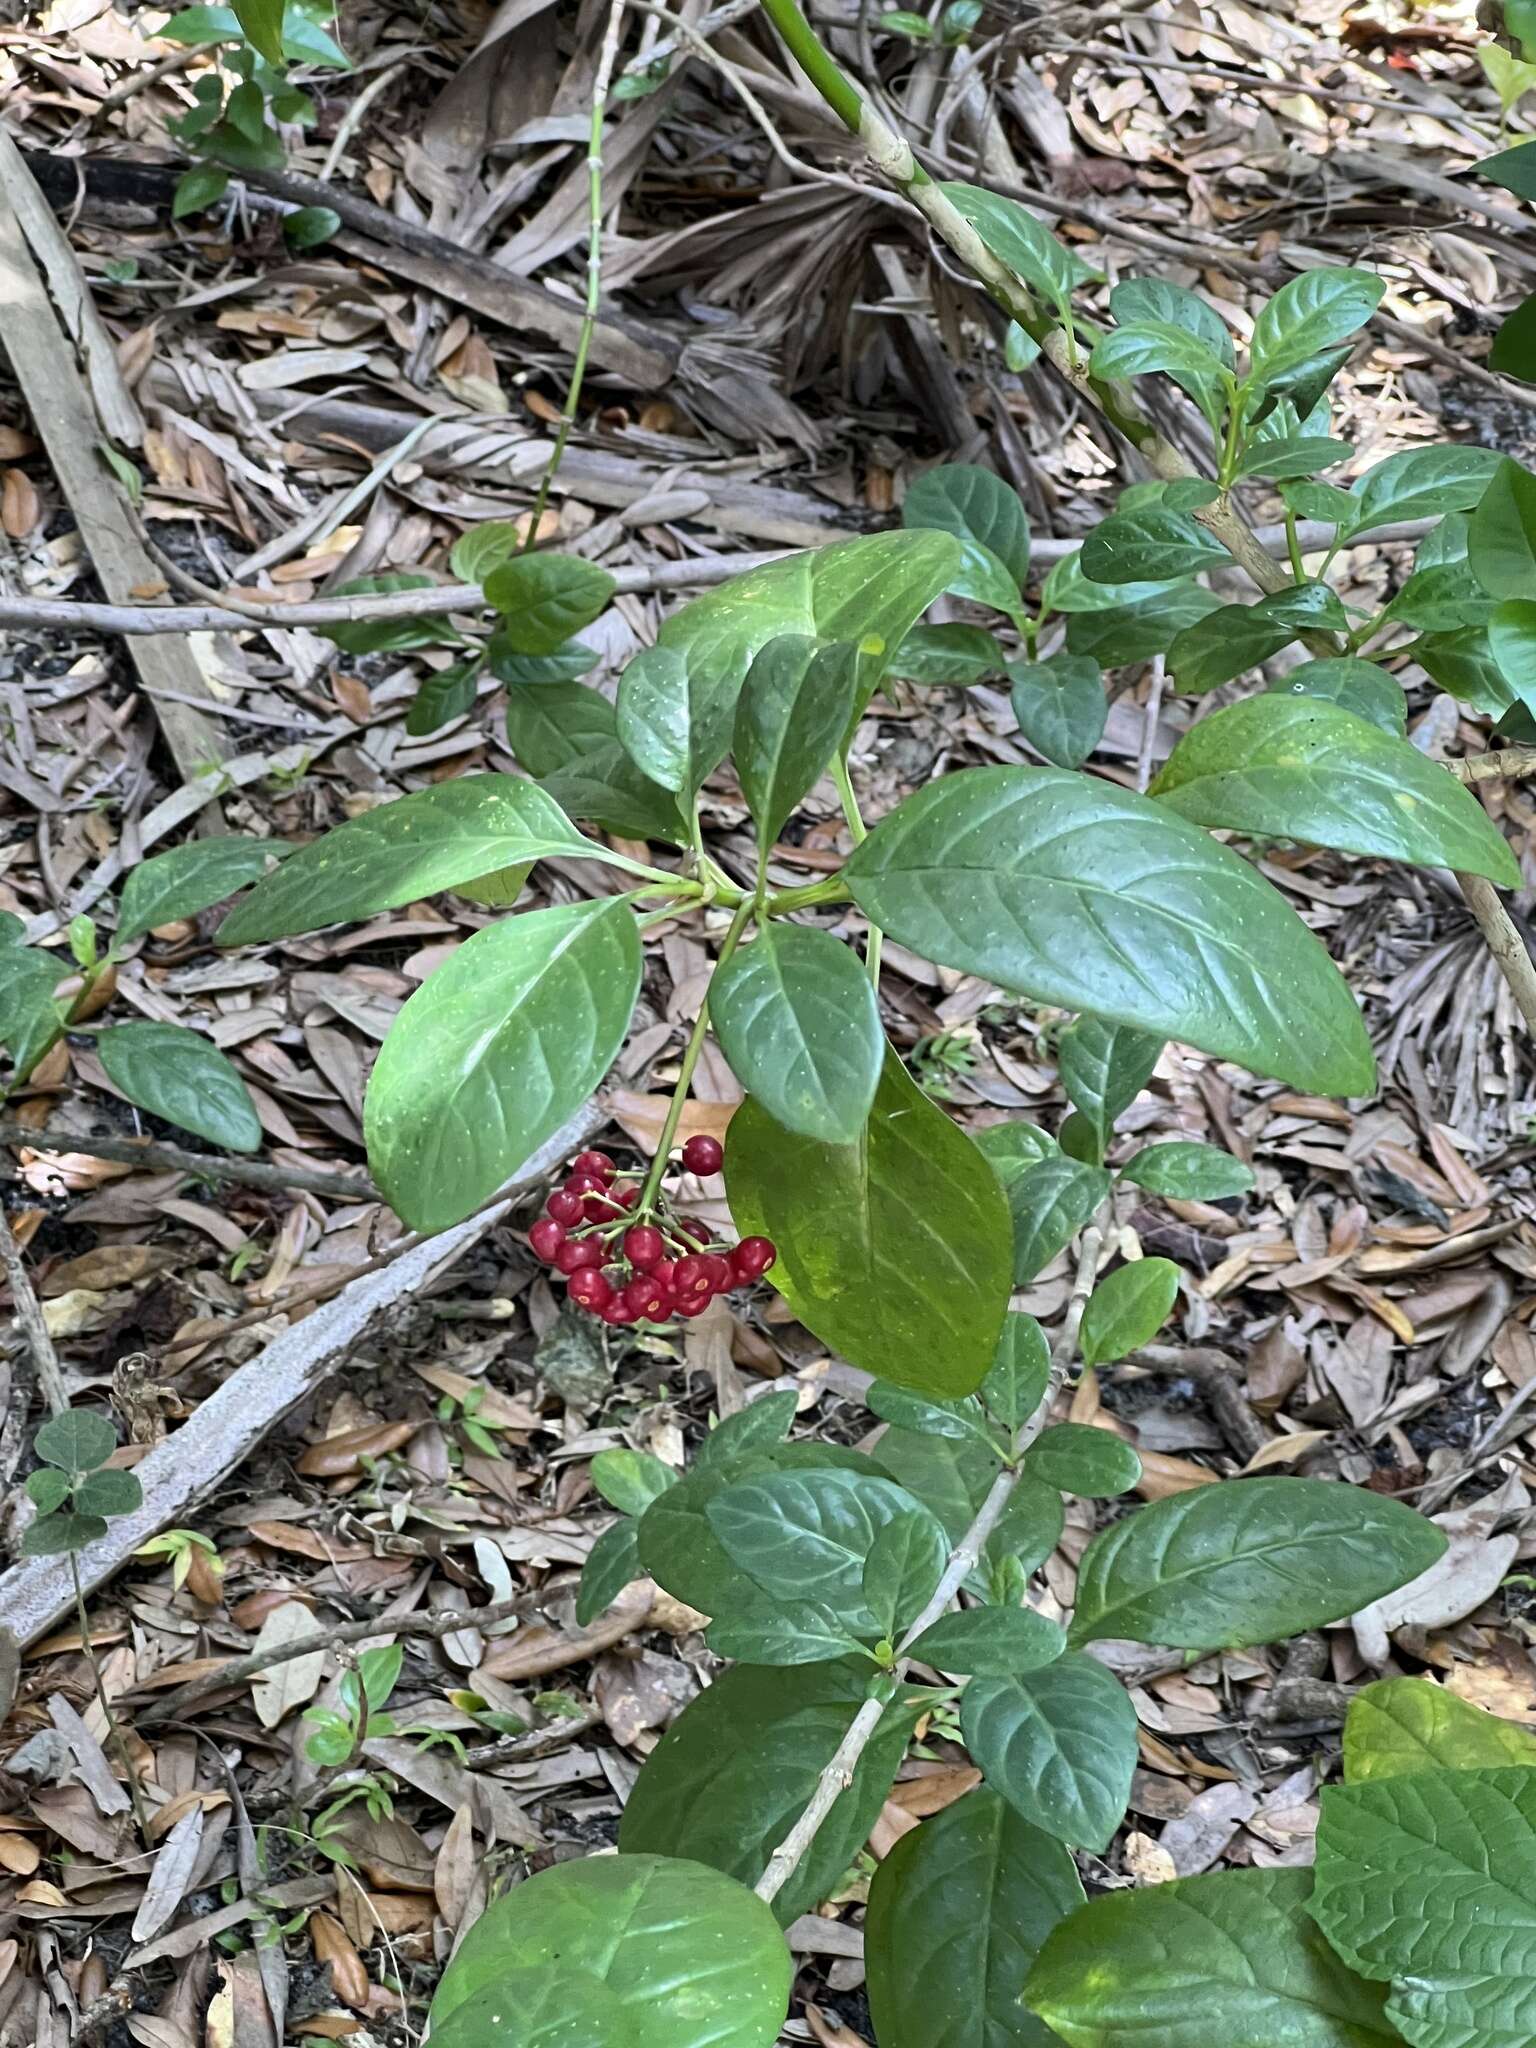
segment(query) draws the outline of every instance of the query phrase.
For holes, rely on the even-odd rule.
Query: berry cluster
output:
[[[605,1152],[586,1151],[575,1157],[568,1178],[547,1198],[544,1215],[531,1227],[528,1242],[537,1257],[565,1277],[570,1300],[609,1325],[657,1324],[701,1314],[715,1295],[755,1283],[776,1260],[776,1247],[765,1237],[748,1237],[733,1245],[713,1243],[708,1226],[696,1219],[678,1219],[662,1193],[640,1214],[641,1176],[622,1174]],[[724,1150],[717,1139],[699,1134],[682,1147],[682,1166],[701,1177],[719,1172]]]

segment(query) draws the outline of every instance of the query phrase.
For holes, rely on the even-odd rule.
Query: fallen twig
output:
[[[377,1200],[379,1193],[365,1173],[343,1173],[200,1153],[172,1144],[111,1135],[86,1135],[54,1126],[31,1127],[15,1121],[0,1121],[0,1145],[25,1147],[46,1153],[78,1154],[150,1169],[177,1171],[201,1178],[276,1191],[296,1190],[339,1200]]]
[[[70,1401],[59,1360],[39,1302],[4,1208],[0,1205],[0,1261],[6,1273],[16,1317],[31,1355],[40,1388],[52,1413],[57,1414],[69,1409]]]

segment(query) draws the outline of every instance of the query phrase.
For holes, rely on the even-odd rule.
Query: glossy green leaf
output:
[[[1367,323],[1384,293],[1385,281],[1372,273],[1357,269],[1318,267],[1288,281],[1259,312],[1250,340],[1250,377],[1266,383],[1309,358],[1340,343]]]
[[[610,859],[606,849],[582,835],[556,803],[536,786],[508,775],[475,775],[440,784],[367,811],[300,849],[257,885],[221,923],[217,943],[228,946],[262,943],[336,922],[361,919],[471,881],[509,865],[553,855]]]
[[[272,63],[280,64],[284,58],[283,35],[285,0],[232,0],[233,11],[246,38],[258,53]]]
[[[855,953],[830,933],[810,926],[771,923],[718,969],[709,987],[710,1019],[731,1069],[763,1110],[787,1130],[836,1146],[853,1145],[862,1134],[876,1095],[885,1055],[885,1042],[872,983]]]
[[[265,874],[271,865],[291,852],[284,842],[231,836],[191,841],[137,864],[128,874],[120,901],[116,945],[124,947],[153,928],[199,914]]]
[[[1346,631],[1350,622],[1337,595],[1322,583],[1309,583],[1248,605],[1224,605],[1178,633],[1168,651],[1169,665],[1180,689],[1196,693],[1207,691],[1260,664],[1302,634],[1316,630]]]
[[[1063,1155],[1053,1155],[1010,1184],[1007,1196],[1013,1220],[1014,1284],[1021,1287],[1027,1285],[1067,1247],[1110,1192],[1112,1178],[1102,1169]]]
[[[486,576],[483,587],[487,602],[502,616],[498,635],[513,652],[536,656],[552,656],[605,609],[617,586],[612,575],[595,564],[573,557],[549,554],[524,554],[498,565]]]
[[[1162,597],[1187,594],[1192,587],[1178,580],[1112,585],[1094,582],[1083,572],[1080,546],[1060,558],[1050,571],[1042,591],[1042,604],[1045,611],[1072,615],[1119,609]]]
[[[1055,1140],[1033,1123],[1020,1119],[987,1126],[975,1134],[975,1143],[992,1165],[1005,1189],[1042,1159],[1055,1155],[1059,1149]]]
[[[40,1515],[23,1533],[19,1547],[21,1556],[52,1556],[80,1552],[108,1533],[108,1523],[99,1515],[70,1511]]]
[[[1364,1686],[1350,1701],[1344,1728],[1344,1774],[1346,1783],[1359,1784],[1446,1770],[1512,1767],[1536,1768],[1536,1732],[1517,1723],[1504,1720],[1457,1696],[1444,1686],[1425,1679],[1395,1678]]]
[[[638,1518],[654,1500],[678,1482],[679,1475],[672,1467],[652,1455],[626,1448],[618,1448],[598,1453],[592,1460],[589,1473],[592,1483],[605,1501],[621,1513]]]
[[[937,1588],[950,1555],[950,1545],[942,1526],[932,1513],[914,1502],[907,1512],[891,1518],[874,1531],[862,1571],[862,1604],[875,1621],[881,1637],[894,1642],[927,1604]]]
[[[1080,557],[1085,576],[1107,586],[1185,577],[1228,559],[1225,549],[1188,512],[1171,509],[1158,501],[1116,511],[1097,525],[1084,542]]]
[[[1536,144],[1525,142],[1478,161],[1475,168],[1479,176],[1527,199],[1536,199]]]
[[[88,1410],[66,1410],[41,1425],[33,1440],[33,1450],[47,1463],[73,1474],[87,1473],[101,1467],[118,1447],[116,1431],[107,1419]]]
[[[776,1448],[786,1438],[797,1413],[798,1393],[793,1389],[762,1394],[732,1415],[723,1418],[709,1433],[692,1454],[693,1469],[717,1467],[726,1460],[751,1451]]]
[[[866,1695],[872,1672],[867,1661],[771,1669],[742,1665],[726,1671],[684,1709],[645,1764],[623,1813],[619,1838],[621,1851],[691,1856],[746,1883],[754,1883],[803,1810]],[[894,1779],[920,1706],[899,1701],[887,1708],[854,1771],[852,1784],[839,1795],[805,1859],[773,1905],[785,1926],[826,1897],[863,1846]]]
[[[559,1862],[501,1894],[472,1926],[446,1967],[431,2005],[434,2037],[468,2001],[498,1988],[515,1973],[558,1966],[562,1972],[591,1972],[619,2000],[636,2048],[771,2048],[788,2009],[793,1965],[771,1911],[747,1887],[695,1862],[660,1855],[620,1854]],[[496,2034],[478,2032],[461,2040],[500,2048]],[[477,2011],[489,2017],[492,2009],[482,2001]]]
[[[454,544],[449,558],[451,571],[461,582],[482,583],[491,571],[520,553],[524,545],[522,529],[518,522],[490,520],[468,529]]]
[[[552,1963],[543,1967],[512,1969],[460,2003],[446,2020],[432,2023],[433,2048],[589,2048],[597,2041],[605,2048],[637,2048],[636,2024],[622,2000],[592,1971]],[[307,1753],[314,1755],[312,1738]]]
[[[908,489],[902,508],[903,525],[910,529],[932,529],[952,533],[962,545],[962,567],[950,587],[954,593],[1008,612],[1016,610],[1029,569],[1030,536],[1027,518],[1017,493],[993,472],[971,464],[941,464],[918,477]]]
[[[1254,1184],[1254,1174],[1244,1162],[1218,1147],[1187,1141],[1174,1141],[1150,1145],[1137,1152],[1121,1170],[1122,1177],[1152,1193],[1181,1200],[1215,1202],[1246,1193]]]
[[[1380,617],[1387,620],[1409,627],[1432,632],[1450,631],[1485,624],[1495,608],[1493,601],[1478,582],[1469,560],[1464,558],[1414,570]]]
[[[578,639],[569,640],[553,653],[545,656],[523,655],[506,646],[494,632],[485,649],[486,665],[495,677],[513,689],[522,690],[530,687],[574,682],[597,666],[600,658],[596,650]]]
[[[624,669],[616,699],[617,736],[642,774],[691,803],[701,784],[723,758],[730,741],[733,698],[702,668],[691,669],[683,655],[674,649],[655,645],[636,654]]]
[[[1044,1430],[1027,1455],[1026,1470],[1043,1483],[1082,1498],[1111,1499],[1134,1488],[1141,1475],[1141,1461],[1131,1446],[1107,1430],[1069,1422],[1052,1425]],[[1139,1267],[1121,1269],[1136,1272]]]
[[[874,1414],[900,1428],[928,1433],[958,1441],[975,1436],[992,1448],[997,1448],[994,1434],[988,1426],[980,1401],[974,1396],[958,1401],[940,1403],[926,1400],[876,1378],[865,1392],[866,1403]]]
[[[953,1543],[961,1539],[1002,1466],[1001,1457],[975,1436],[943,1437],[894,1425],[884,1430],[874,1446],[873,1458],[888,1474],[937,1516]]]
[[[944,182],[940,189],[974,227],[990,253],[1059,308],[1065,306],[1077,286],[1098,276],[1022,205],[984,188],[960,182]]]
[[[570,760],[539,778],[544,792],[570,817],[584,819],[623,836],[663,839],[675,844],[685,844],[689,835],[675,796],[643,775],[616,738],[584,745]],[[593,842],[583,841],[588,856],[594,852]]]
[[[836,1661],[863,1652],[861,1641],[825,1603],[770,1595],[755,1587],[747,1600],[733,1602],[730,1612],[713,1621],[705,1635],[713,1655],[749,1665],[787,1667]],[[874,1633],[865,1625],[864,1635]]]
[[[1009,1678],[1040,1669],[1062,1657],[1066,1647],[1065,1633],[1058,1625],[1027,1607],[981,1606],[946,1614],[933,1623],[911,1646],[910,1656],[943,1672]]]
[[[754,656],[736,702],[732,748],[742,792],[756,823],[760,845],[769,846],[777,839],[787,819],[828,767],[859,704],[858,650],[850,641],[824,646],[804,635],[789,635],[767,642]]]
[[[1386,2048],[1398,2038],[1383,2014],[1381,1990],[1358,1981],[1333,1957],[1306,1913],[1312,1873],[1298,1869],[1231,1871],[1107,1894],[1073,1915],[1048,1938],[1026,1984],[1025,2000],[1071,2048]]]
[[[543,778],[573,763],[592,750],[618,741],[614,706],[598,690],[572,681],[508,686],[505,715],[508,744],[517,762],[532,776]],[[663,793],[657,790],[658,801],[665,801]]]
[[[1536,292],[1528,295],[1504,320],[1495,336],[1487,360],[1488,367],[1502,374],[1512,376],[1528,382],[1536,381]]]
[[[1507,844],[1474,795],[1407,741],[1394,738],[1354,714],[1319,701],[1265,694],[1228,706],[1199,723],[1177,746],[1151,791],[1156,798],[1196,824],[1337,847],[1346,851],[1481,874],[1507,887],[1519,887],[1519,871]]]
[[[1346,460],[1354,451],[1349,443],[1323,436],[1272,437],[1260,434],[1240,460],[1234,473],[1236,478],[1258,474],[1273,481],[1311,477],[1317,472]]]
[[[1123,326],[1157,323],[1178,327],[1199,341],[1207,354],[1231,370],[1235,360],[1231,334],[1217,310],[1195,292],[1157,277],[1135,277],[1117,282],[1110,292],[1110,307],[1116,321]]]
[[[1179,1268],[1165,1258],[1144,1258],[1116,1269],[1095,1286],[1084,1310],[1080,1331],[1080,1346],[1085,1364],[1091,1367],[1116,1361],[1150,1341],[1171,1312],[1178,1290]]]
[[[456,663],[427,677],[420,685],[406,717],[406,732],[413,737],[426,736],[473,710],[478,694],[477,682],[480,666],[478,659],[470,658]]]
[[[1003,669],[1005,656],[995,636],[984,628],[953,621],[913,627],[904,637],[891,661],[891,673],[919,684],[932,686],[969,685]]]
[[[1268,683],[1267,688],[1276,695],[1319,699],[1332,702],[1397,738],[1406,732],[1406,703],[1402,685],[1391,673],[1372,662],[1352,657],[1325,657],[1298,665]]]
[[[1116,1121],[1129,1108],[1153,1076],[1165,1042],[1161,1036],[1120,1025],[1095,1015],[1082,1015],[1060,1035],[1057,1052],[1059,1076],[1068,1099],[1093,1130],[1100,1158],[1107,1147]]]
[[[1473,510],[1490,483],[1502,460],[1496,450],[1470,445],[1418,448],[1397,453],[1372,466],[1353,483],[1350,494],[1354,504],[1347,530],[1356,536],[1393,523]]]
[[[622,1047],[639,989],[643,958],[633,912],[622,898],[602,898],[523,914],[486,927],[461,945],[409,1000],[398,1015],[375,1063],[365,1099],[364,1125],[370,1168],[392,1206],[415,1230],[445,1229],[481,1204],[589,1098]]]
[[[1073,654],[1091,657],[1107,668],[1146,661],[1169,650],[1181,631],[1222,606],[1220,597],[1198,585],[1186,583],[1162,590],[1158,586],[1120,585],[1119,592],[1150,588],[1153,594],[1091,610],[1081,607],[1067,616],[1067,647]],[[1118,586],[1100,585],[1107,597],[1115,598]]]
[[[1022,1818],[1070,1846],[1100,1852],[1108,1845],[1125,1812],[1138,1753],[1136,1714],[1126,1691],[1106,1667],[1089,1657],[1069,1652],[1039,1669],[1002,1678],[977,1677],[961,1695],[961,1724],[966,1746],[987,1782]]]
[[[114,1468],[103,1468],[89,1473],[81,1481],[75,1493],[75,1508],[79,1513],[104,1517],[113,1517],[134,1512],[143,1504],[142,1485],[133,1472]]]
[[[844,873],[860,909],[892,937],[926,957],[1035,998],[1176,1038],[1279,1079],[1322,1093],[1366,1093],[1374,1086],[1374,1059],[1354,998],[1322,947],[1281,898],[1242,858],[1148,799],[1077,774],[1005,765],[961,771],[934,782],[897,807],[856,850]]]
[[[739,1231],[769,1236],[779,1250],[773,1281],[807,1328],[850,1361],[916,1392],[946,1398],[973,1392],[991,1363],[1009,1292],[1010,1225],[1002,1191],[963,1132],[922,1094],[894,1054],[889,1054],[865,1132],[853,1145],[833,1146],[786,1131],[750,1096],[733,1118],[725,1171],[732,1213]]]
[[[627,1586],[641,1574],[636,1521],[627,1517],[612,1524],[597,1537],[583,1567],[576,1602],[576,1619],[578,1627],[585,1627],[610,1608]]]
[[[1446,1538],[1435,1526],[1400,1503],[1355,1486],[1321,1480],[1258,1477],[1203,1487],[1152,1504],[1098,1533],[1081,1559],[1073,1641],[1120,1638],[1206,1651],[1280,1640],[1344,1617],[1419,1576],[1445,1552]]]
[[[1102,736],[1109,711],[1099,664],[1086,656],[1059,653],[1040,662],[1012,662],[1007,667],[1014,713],[1024,738],[1052,765],[1065,769],[1076,768],[1091,755]]]
[[[1093,378],[1106,382],[1157,372],[1166,374],[1195,400],[1217,433],[1234,381],[1230,371],[1197,334],[1178,324],[1150,319],[1118,327],[1094,346],[1090,367]]]
[[[96,1051],[110,1082],[138,1108],[222,1147],[243,1153],[259,1150],[262,1134],[260,1119],[244,1082],[228,1058],[208,1039],[187,1028],[158,1022],[136,1021],[103,1029],[97,1036]]]
[[[1392,1982],[1386,2013],[1415,2048],[1526,2048],[1536,2032],[1536,1769],[1513,1768],[1438,1771],[1325,1790],[1311,1912],[1341,1959],[1363,1976]]]
[[[1536,475],[1508,458],[1502,460],[1470,519],[1469,553],[1474,571],[1485,589],[1496,598],[1528,599],[1536,585]]]
[[[1496,606],[1487,623],[1488,644],[1491,655],[1511,693],[1529,709],[1536,706],[1536,601],[1509,599]]]
[[[854,1633],[875,1632],[881,1624],[864,1603],[861,1590],[865,1563],[877,1532],[889,1522],[916,1512],[918,1504],[893,1482],[835,1468],[774,1472],[737,1481],[709,1500],[705,1513],[726,1554],[766,1592],[788,1591],[834,1610]]]
[[[1025,1822],[993,1793],[982,1788],[930,1818],[901,1839],[880,1865],[871,1888],[865,1923],[865,1951],[870,2007],[881,2048],[1049,2048],[1054,2037],[1020,2002],[1020,1987],[1047,1933],[1082,1902],[1082,1888],[1073,1860],[1060,1844]]]
[[[1035,1414],[1048,1389],[1050,1358],[1049,1346],[1037,1319],[1027,1314],[1012,1310],[1006,1319],[994,1363],[982,1385],[981,1398],[989,1412],[1011,1432],[1017,1430]]]
[[[1406,650],[1444,691],[1490,715],[1503,715],[1517,702],[1494,659],[1486,628],[1473,628],[1452,633],[1421,636]]]

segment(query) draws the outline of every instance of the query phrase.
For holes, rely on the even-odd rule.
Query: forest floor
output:
[[[542,1192],[405,1268],[403,1227],[366,1181],[360,1106],[371,1060],[396,1010],[456,941],[495,913],[449,896],[352,927],[230,955],[212,945],[217,913],[152,933],[120,968],[113,1014],[192,1023],[234,1058],[260,1109],[267,1173],[244,1174],[128,1107],[82,1035],[60,1045],[4,1110],[5,1200],[68,1391],[114,1405],[134,1464],[233,1383],[251,1426],[207,1423],[172,1510],[152,1488],[146,1527],[193,1531],[184,1555],[126,1555],[89,1597],[90,1643],[157,1807],[146,1855],[110,1764],[66,1572],[13,1565],[0,1580],[0,1624],[17,1636],[0,1757],[0,2044],[175,2048],[412,2041],[451,1940],[497,1881],[610,1840],[639,1764],[713,1668],[692,1612],[643,1583],[586,1630],[572,1619],[577,1572],[608,1517],[587,1476],[593,1453],[626,1442],[679,1465],[710,1423],[772,1385],[798,1390],[800,1431],[865,1442],[864,1382],[765,1293],[651,1337],[566,1320],[521,1235]],[[586,124],[606,5],[346,5],[337,32],[353,68],[299,72],[319,120],[289,134],[289,168],[345,194],[336,240],[290,251],[268,176],[173,224],[177,119],[213,58],[152,36],[160,13],[61,0],[0,33],[9,207],[44,193],[117,350],[117,447],[143,475],[142,520],[172,569],[110,592],[57,482],[64,435],[0,372],[0,593],[23,600],[193,602],[171,570],[272,616],[179,639],[127,640],[60,617],[12,627],[0,657],[0,904],[45,939],[87,909],[108,928],[122,870],[198,831],[301,840],[398,793],[474,769],[510,769],[499,683],[449,726],[413,739],[404,714],[442,651],[347,653],[282,611],[357,577],[446,568],[451,544],[475,524],[529,512],[564,400],[587,247]],[[1434,1510],[1453,1537],[1455,1569],[1381,1641],[1346,1624],[1293,1647],[1131,1667],[1143,1752],[1126,1828],[1084,1874],[1100,1886],[1306,1859],[1349,1690],[1382,1672],[1432,1672],[1465,1697],[1536,1726],[1532,1623],[1536,1070],[1517,1015],[1448,876],[1276,847],[1260,863],[1345,967],[1378,1043],[1381,1094],[1355,1106],[1306,1098],[1172,1046],[1128,1127],[1225,1144],[1257,1175],[1241,1202],[1121,1207],[1118,1244],[1173,1256],[1189,1276],[1162,1349],[1084,1380],[1069,1409],[1137,1447],[1145,1499],[1265,1468],[1367,1484]],[[604,325],[540,538],[635,575],[589,632],[605,686],[712,565],[880,527],[934,460],[985,462],[1019,489],[1040,543],[1072,541],[1113,503],[1121,451],[1048,370],[1006,371],[995,317],[907,208],[885,194],[747,7],[683,1],[689,37],[637,4],[624,54],[667,75],[611,109],[605,155]],[[1468,8],[1171,0],[1115,11],[988,4],[965,49],[920,47],[839,0],[815,12],[929,162],[1030,201],[1097,271],[1166,276],[1220,299],[1239,333],[1262,297],[1304,267],[1361,261],[1389,280],[1381,312],[1336,388],[1353,467],[1446,437],[1536,454],[1536,393],[1482,367],[1500,312],[1531,288],[1536,242],[1506,197],[1460,175],[1501,139]],[[886,946],[884,1022],[915,1074],[967,1127],[1063,1113],[1051,1047],[1064,1019]],[[791,1931],[802,1967],[786,2042],[868,2043],[858,1912],[875,1858],[976,1777],[939,1739],[910,1762],[835,1906]],[[1030,759],[1002,693],[890,686],[861,726],[852,765],[869,816],[948,765]],[[679,920],[654,949],[622,1076],[591,1115],[612,1150],[644,1155],[655,1136],[717,931]],[[458,1740],[369,1739],[366,1787],[306,1759],[304,1709],[335,1703],[325,1639],[348,1622],[406,1650],[393,1713]],[[1098,764],[1134,787],[1190,720],[1152,667],[1122,669]],[[0,1520],[7,1555],[25,1526],[36,1351],[18,1332],[1,1367]],[[784,885],[814,881],[848,844],[835,793],[823,785],[773,855]],[[1410,689],[1410,733],[1432,755],[1477,750],[1487,733],[1422,676]],[[1345,594],[1380,601],[1404,572],[1404,542],[1352,551]],[[1103,1509],[1079,1502],[1046,1572],[1048,1602],[1071,1606],[1075,1562]],[[704,793],[710,847],[729,865],[746,810],[727,770]],[[687,1128],[724,1131],[737,1085],[706,1050]],[[1531,797],[1512,781],[1487,793],[1534,882]],[[527,903],[612,888],[608,869],[539,866]],[[1017,1304],[1049,1317],[1070,1289],[1065,1256]],[[238,1661],[310,1631],[316,1649],[251,1677]],[[688,1206],[725,1223],[721,1183],[686,1183]],[[1165,387],[1161,425],[1187,440],[1192,419]],[[494,1631],[452,1617],[517,1600]]]

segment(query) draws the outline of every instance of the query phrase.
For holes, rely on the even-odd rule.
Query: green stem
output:
[[[708,1030],[708,995],[701,1004],[686,1047],[661,1134],[634,1213],[637,1220],[644,1219],[652,1211]],[[731,958],[755,907],[751,898],[739,904],[722,945],[716,964],[716,973]]]
[[[851,892],[839,874],[817,883],[771,893],[766,900],[765,909],[768,916],[782,916],[797,910],[825,903],[851,901]]]
[[[851,837],[856,848],[868,836],[852,783],[846,752],[835,757],[830,773],[838,792]],[[866,964],[869,976],[878,994],[883,938],[880,928],[870,922],[866,950]]]
[[[1285,530],[1289,558],[1296,583],[1301,584],[1307,580],[1294,510],[1288,504],[1285,509]]]
[[[865,111],[865,101],[823,45],[794,0],[762,0],[763,8],[790,52],[827,104],[852,133],[859,134]]]
[[[588,242],[585,301],[566,397],[550,459],[539,486],[523,547],[525,552],[533,548],[575,421],[600,305],[603,147],[606,103],[618,52],[626,0],[613,0],[592,89],[588,146]]]
[[[91,1672],[95,1693],[107,1727],[109,1741],[124,1772],[140,1838],[148,1845],[150,1819],[141,1784],[119,1724],[112,1710],[91,1639],[90,1626],[75,1552],[70,1551],[68,1557],[78,1623],[81,1633],[82,1647]]]

